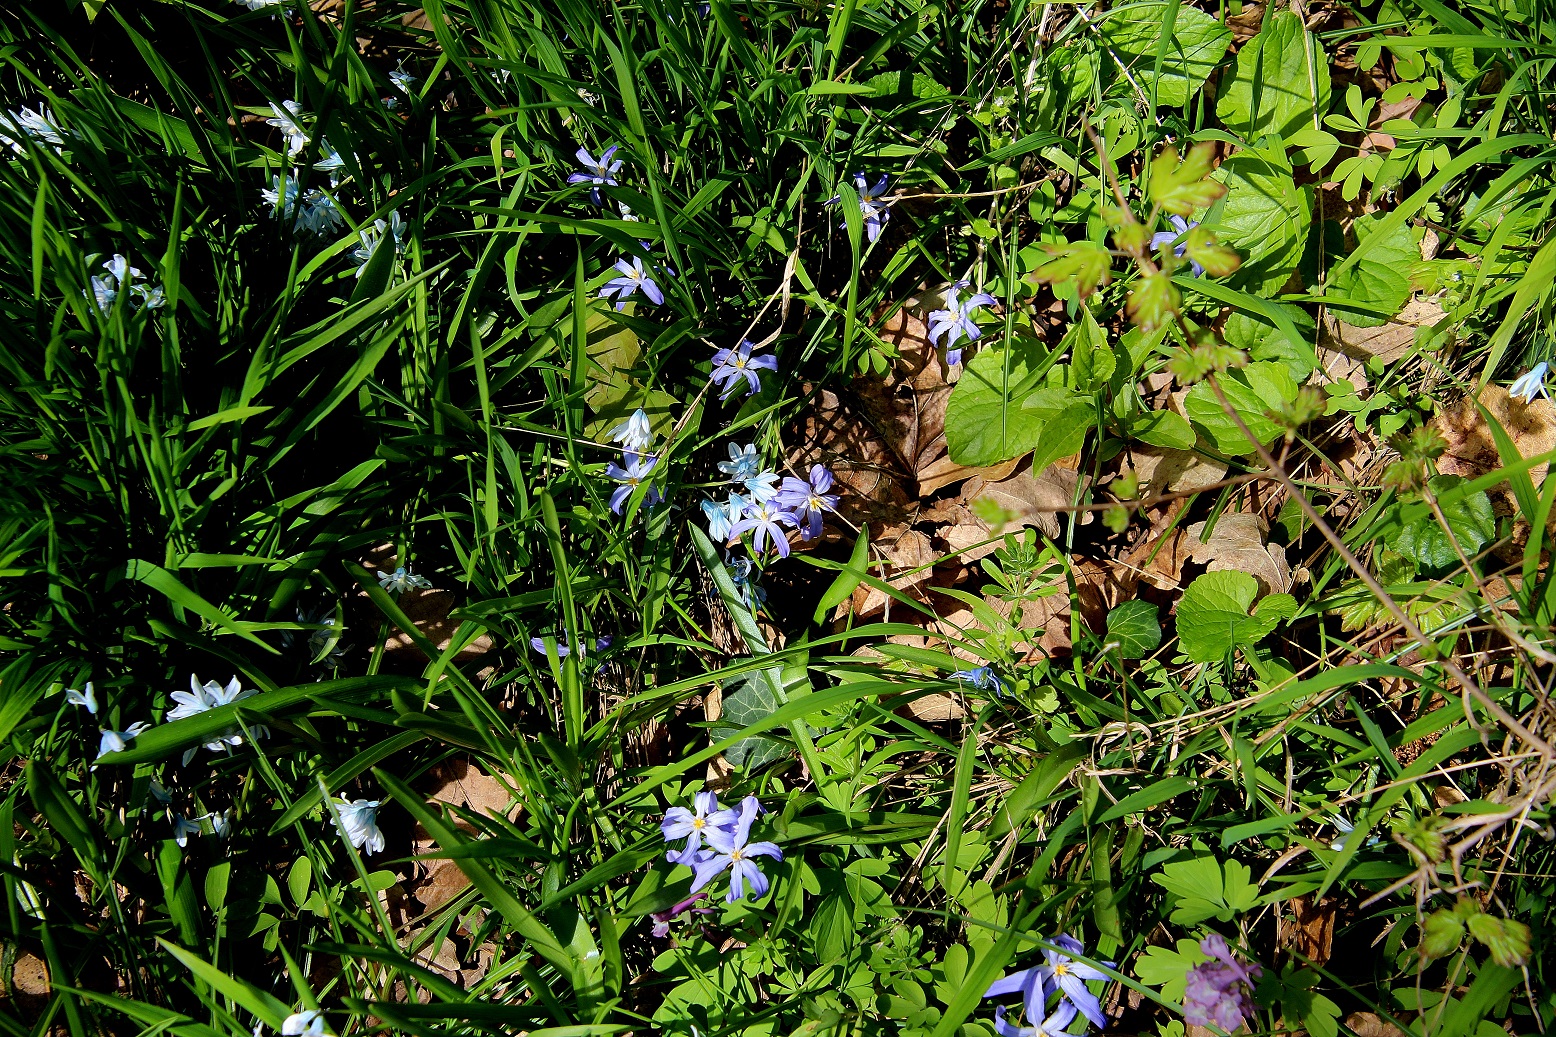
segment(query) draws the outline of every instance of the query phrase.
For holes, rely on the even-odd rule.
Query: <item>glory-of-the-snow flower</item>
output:
[[[265,120],[266,124],[280,130],[286,139],[287,154],[293,158],[300,153],[308,142],[308,135],[301,125],[301,108],[296,100],[286,100],[277,105],[271,104],[272,117]]]
[[[718,543],[725,543],[730,539],[733,524],[743,518],[750,503],[749,499],[731,491],[726,502],[722,504],[712,500],[704,500],[700,505],[708,524],[708,534],[710,539]]]
[[[661,823],[662,836],[667,844],[677,844],[684,840],[684,845],[667,850],[666,858],[669,862],[689,865],[693,864],[707,836],[716,829],[733,827],[739,818],[735,810],[726,808],[721,809],[713,792],[703,791],[694,796],[694,809],[677,806],[668,809]]]
[[[567,177],[567,184],[590,184],[590,199],[595,206],[602,206],[601,186],[618,186],[615,176],[623,166],[623,160],[613,158],[619,147],[611,144],[596,160],[586,148],[580,147],[575,156],[582,168]]]
[[[993,691],[997,694],[1003,694],[1005,690],[1003,683],[991,667],[982,666],[975,668],[957,671],[951,674],[951,678],[981,690]]]
[[[110,752],[122,751],[127,748],[128,743],[150,728],[150,724],[146,722],[135,722],[123,731],[100,729],[100,738],[98,758]]]
[[[283,1037],[325,1037],[325,1022],[322,1012],[315,1010],[305,1010],[288,1016],[284,1021],[280,1032]]]
[[[889,178],[885,173],[871,186],[864,174],[856,172],[852,176],[865,232],[869,241],[874,242],[879,236],[890,215],[890,202],[880,200],[888,188]],[[828,199],[827,205],[840,204],[841,194]],[[847,223],[846,219],[839,225],[840,229],[846,229]]]
[[[606,476],[619,483],[610,498],[610,511],[618,515],[636,488],[650,478],[658,459],[652,456],[637,454],[629,451],[624,454],[625,467],[612,463],[607,466]],[[651,507],[662,499],[656,487],[650,486],[645,495],[644,504]]]
[[[1200,226],[1197,221],[1191,222],[1178,215],[1170,215],[1168,218],[1173,230],[1156,232],[1151,238],[1150,247],[1156,250],[1170,245],[1176,258],[1185,258],[1188,243],[1179,240],[1194,228]],[[1199,263],[1191,259],[1190,263],[1192,276],[1199,277],[1204,273],[1204,267]]]
[[[965,299],[961,299],[961,291],[971,286],[967,280],[960,280],[949,286],[945,296],[945,308],[930,312],[928,322],[930,341],[939,348],[943,336],[947,365],[956,366],[962,362],[963,349],[957,346],[958,341],[964,339],[970,343],[980,339],[982,332],[972,320],[972,315],[982,308],[993,305],[998,301],[987,292],[975,293]]]
[[[769,890],[769,881],[753,858],[764,856],[783,861],[783,853],[777,845],[769,841],[749,842],[751,825],[762,808],[755,796],[749,796],[744,799],[734,824],[727,828],[711,828],[703,833],[709,849],[701,853],[693,866],[695,872],[691,892],[700,891],[726,870],[731,871],[730,888],[725,900],[733,902],[746,896],[748,889],[752,899],[760,899]]]
[[[1509,396],[1522,400],[1525,405],[1532,404],[1537,396],[1550,400],[1551,396],[1544,380],[1549,369],[1547,362],[1541,361],[1513,382],[1509,389]]]
[[[391,573],[377,571],[377,579],[381,587],[385,590],[397,594],[412,590],[428,589],[432,587],[431,581],[423,576],[415,574],[404,566],[399,566]]]
[[[55,123],[53,114],[47,106],[40,104],[36,111],[27,107],[0,113],[0,140],[16,154],[24,154],[27,140],[52,147],[57,153],[63,151],[65,144],[64,133]]]
[[[754,501],[746,508],[745,515],[731,526],[730,538],[738,537],[747,532],[752,532],[752,550],[759,554],[764,550],[766,541],[770,539],[780,557],[787,557],[791,550],[783,526],[796,527],[798,523],[794,515],[774,500]]]
[[[353,258],[357,266],[356,276],[360,278],[367,263],[386,240],[390,242],[393,249],[398,252],[404,230],[404,225],[397,210],[390,212],[388,220],[381,219],[375,220],[372,227],[364,227],[358,231],[360,245],[353,251]]]
[[[1051,940],[1055,948],[1046,950],[1043,963],[1002,977],[989,987],[983,997],[996,997],[1019,992],[1023,997],[1026,1020],[1040,1034],[1054,1035],[1064,1030],[1078,1012],[1094,1025],[1103,1026],[1105,1022],[1098,997],[1090,992],[1085,983],[1090,980],[1107,980],[1109,976],[1094,967],[1074,959],[1074,955],[1084,954],[1084,947],[1079,941],[1067,935],[1061,935]],[[1006,1024],[1002,1008],[996,1012],[996,1028],[1003,1037],[1023,1037],[1022,1028]],[[1057,991],[1061,999],[1052,1012],[1046,1009],[1047,997]],[[1031,1030],[1027,1030],[1024,1037],[1033,1037]]]
[[[602,298],[615,299],[614,307],[618,311],[624,310],[626,302],[636,292],[640,291],[651,302],[657,305],[664,303],[664,294],[651,273],[645,270],[640,256],[619,258],[614,267],[618,275],[603,285],[600,293]]]
[[[831,472],[822,465],[812,465],[807,479],[785,477],[775,499],[778,504],[794,514],[804,540],[819,538],[822,530],[824,512],[834,511],[840,496],[829,492],[834,484],[834,478]]]
[[[748,386],[747,396],[753,395],[762,389],[758,370],[777,371],[777,360],[775,356],[765,355],[752,356],[754,344],[743,339],[735,348],[720,348],[713,357],[710,381],[723,389],[720,399],[727,399],[742,378]]]

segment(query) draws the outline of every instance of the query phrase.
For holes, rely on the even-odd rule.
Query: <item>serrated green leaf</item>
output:
[[[1239,49],[1235,77],[1217,102],[1217,115],[1229,131],[1251,142],[1272,133],[1285,138],[1314,123],[1315,112],[1320,116],[1328,112],[1330,101],[1330,78],[1328,61],[1317,38],[1308,33],[1297,15],[1286,9],[1266,18],[1260,32]]]
[[[1275,410],[1295,400],[1298,386],[1284,365],[1272,362],[1248,364],[1242,369],[1223,372],[1217,376],[1223,394],[1247,427],[1266,446],[1284,431],[1282,426],[1266,415],[1267,411]],[[1209,382],[1201,382],[1191,387],[1185,396],[1184,408],[1190,421],[1201,430],[1220,452],[1232,456],[1254,453],[1256,449],[1225,409]]]
[[[1253,576],[1238,571],[1216,571],[1202,574],[1191,583],[1180,600],[1177,617],[1177,628],[1181,649],[1194,662],[1218,661],[1235,648],[1249,648],[1273,630],[1296,603],[1289,595],[1270,595],[1266,600],[1273,604],[1251,612],[1258,590],[1258,583]]]

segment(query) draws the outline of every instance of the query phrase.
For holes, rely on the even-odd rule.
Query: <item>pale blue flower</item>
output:
[[[343,223],[343,219],[333,200],[320,189],[313,188],[301,193],[296,177],[273,175],[271,189],[262,189],[262,197],[277,218],[286,223],[294,222],[298,230],[322,236],[336,229]]]
[[[4,142],[15,154],[23,154],[26,147],[25,140],[51,147],[58,153],[63,151],[65,145],[64,132],[55,124],[52,112],[46,105],[40,104],[36,112],[26,107],[6,112],[0,112],[0,142]]]
[[[1514,398],[1519,398],[1527,405],[1532,403],[1537,396],[1551,400],[1550,392],[1544,382],[1548,369],[1548,363],[1543,361],[1536,364],[1526,373],[1513,382],[1509,390],[1509,395]]]
[[[1178,239],[1185,236],[1189,230],[1199,226],[1199,221],[1190,222],[1177,215],[1170,215],[1168,219],[1174,230],[1157,232],[1151,237],[1150,246],[1153,250],[1171,245],[1174,255],[1179,258],[1186,256],[1187,243]],[[1205,272],[1202,265],[1191,259],[1190,263],[1192,276],[1199,277]]]
[[[131,724],[125,731],[117,731],[106,729],[100,729],[100,741],[98,759],[110,752],[122,751],[128,747],[128,743],[150,728],[150,724],[146,722],[138,722]]]
[[[766,540],[771,539],[773,546],[781,557],[787,557],[791,551],[787,536],[782,527],[786,525],[792,528],[799,524],[792,513],[778,505],[774,500],[762,501],[753,501],[742,518],[732,525],[730,537],[738,537],[749,531],[753,533],[752,548],[755,553],[762,553]]]
[[[960,681],[981,690],[993,691],[997,694],[1003,695],[1005,690],[1003,683],[991,667],[983,666],[972,669],[956,671],[951,675],[951,679]]]
[[[741,601],[750,612],[759,612],[765,604],[767,597],[766,591],[760,586],[756,574],[756,566],[750,558],[732,559],[726,556],[725,565],[731,580]]]
[[[641,258],[637,256],[619,258],[614,268],[618,272],[618,276],[605,283],[601,289],[601,297],[608,299],[615,297],[615,309],[622,312],[630,296],[639,290],[651,302],[657,305],[664,303],[664,295],[650,272],[645,271]]]
[[[231,809],[224,812],[213,812],[191,819],[185,819],[182,815],[175,816],[174,827],[174,837],[180,847],[186,846],[188,835],[205,835],[208,826],[211,835],[224,839],[230,834]]]
[[[723,388],[721,399],[727,399],[739,382],[744,379],[748,387],[748,396],[760,391],[761,383],[757,371],[761,369],[777,372],[777,361],[775,356],[752,356],[754,344],[743,339],[736,348],[719,348],[712,360],[713,367],[710,376],[710,382]]]
[[[621,510],[636,488],[648,480],[658,459],[650,455],[642,455],[629,451],[624,453],[625,468],[613,463],[607,466],[606,476],[621,484],[613,492],[610,499],[610,511],[620,515]],[[662,499],[656,487],[650,486],[644,498],[644,506],[651,507]]]
[[[375,220],[371,228],[363,227],[358,233],[360,244],[354,251],[353,255],[357,268],[355,277],[360,278],[367,263],[385,241],[391,242],[391,247],[398,253],[404,230],[404,225],[396,209],[390,212],[388,221],[381,219]]]
[[[929,313],[929,338],[937,347],[941,345],[940,338],[945,337],[946,359],[949,366],[961,364],[963,349],[956,346],[958,340],[965,338],[968,343],[980,340],[982,332],[972,320],[972,315],[979,309],[996,304],[997,300],[990,294],[983,292],[975,293],[965,300],[961,300],[961,290],[969,287],[969,282],[964,280],[953,283],[947,290],[945,308]]]
[[[405,70],[403,65],[388,74],[388,78],[396,89],[408,96],[414,94],[417,78],[411,73]]]
[[[590,183],[590,197],[593,205],[602,206],[601,186],[618,186],[615,176],[623,166],[623,159],[612,159],[619,147],[611,144],[602,154],[597,161],[586,148],[580,147],[574,156],[583,168],[567,177],[567,184]]]
[[[430,589],[432,585],[431,581],[425,577],[412,573],[404,566],[400,566],[391,573],[377,571],[377,580],[383,589],[397,594],[412,590],[419,590]]]
[[[197,822],[187,819],[181,815],[176,815],[173,824],[173,837],[179,847],[186,847],[189,835],[202,835],[202,828]]]
[[[749,504],[748,499],[732,491],[724,505],[712,500],[701,501],[701,507],[708,524],[709,538],[716,542],[725,544],[730,538],[733,525],[743,517]]]
[[[733,828],[739,818],[735,810],[721,809],[713,792],[703,791],[694,797],[694,811],[679,806],[669,808],[660,824],[665,843],[675,843],[685,839],[685,844],[679,850],[671,849],[665,856],[669,862],[692,866],[702,846],[704,838],[714,830],[721,828]]]
[[[322,1012],[315,1010],[305,1010],[288,1016],[284,1021],[280,1032],[283,1037],[325,1037],[325,1024]]]
[[[212,680],[201,685],[197,676],[191,674],[191,692],[173,691],[170,696],[177,705],[164,718],[169,721],[178,720],[250,698],[258,693],[257,689],[244,690],[235,675],[225,687]],[[213,739],[203,744],[205,748],[216,751],[243,744],[243,732],[235,725],[227,728]],[[269,729],[262,725],[250,725],[249,732],[257,739],[268,737]],[[187,749],[182,758],[183,765],[187,766],[196,754],[200,745]]]
[[[93,683],[88,681],[83,690],[65,689],[66,703],[86,708],[90,715],[96,716],[98,712],[98,704],[95,694]]]
[[[879,236],[890,215],[889,209],[891,202],[879,200],[888,188],[889,177],[883,174],[872,187],[863,174],[856,172],[852,177],[857,195],[864,228],[869,242],[874,242]],[[826,205],[840,204],[841,194],[827,200]],[[847,224],[846,220],[839,224],[840,229],[846,229]]]
[[[692,866],[695,873],[690,892],[698,892],[726,870],[731,871],[730,888],[725,900],[731,903],[745,897],[748,887],[752,899],[760,899],[768,892],[769,882],[753,858],[764,855],[782,862],[784,853],[772,842],[748,842],[750,828],[761,807],[755,796],[748,796],[742,802],[739,816],[729,828],[716,827],[704,830],[703,837],[710,848],[700,853]]]
[[[786,477],[776,497],[777,503],[793,512],[800,525],[802,539],[809,540],[819,537],[822,531],[824,512],[835,511],[840,496],[828,492],[834,484],[834,478],[828,469],[818,464],[811,467],[808,480]]]
[[[628,418],[610,429],[607,435],[610,441],[620,444],[626,452],[642,453],[651,446],[654,436],[648,416],[643,409],[639,408]]]
[[[106,274],[92,276],[90,280],[90,296],[103,314],[109,314],[119,296],[124,295],[132,309],[146,308],[155,309],[164,304],[163,290],[158,286],[136,282],[142,279],[143,275],[139,268],[133,267],[123,255],[115,254],[100,265]]]
[[[594,640],[594,650],[597,654],[607,650],[613,642],[613,637],[609,635],[602,635]],[[541,637],[532,637],[530,643],[533,650],[543,655],[547,654],[546,649],[545,639]],[[556,647],[556,652],[559,659],[568,657],[571,650],[568,644],[558,640]],[[589,653],[586,646],[580,650],[580,657],[585,659]]]
[[[717,463],[718,470],[726,475],[732,483],[742,483],[756,476],[762,469],[762,459],[753,443],[742,447],[732,442],[727,447],[730,460]]]
[[[382,802],[361,799],[350,801],[342,797],[334,802],[338,813],[337,830],[343,832],[353,846],[364,850],[368,855],[382,852],[385,844],[384,834],[376,823],[376,812]]]
[[[280,130],[285,138],[289,157],[295,158],[307,144],[309,139],[300,122],[301,112],[299,103],[294,100],[286,100],[277,105],[271,104],[272,117],[265,120],[266,124]]]

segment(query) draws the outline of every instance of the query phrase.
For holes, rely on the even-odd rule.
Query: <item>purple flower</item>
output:
[[[1034,1026],[1041,1026],[1048,991],[1046,970],[1041,966],[1034,966],[1002,977],[994,982],[984,994],[984,998],[996,997],[1019,992],[1022,996],[1027,1019]],[[1017,1037],[1021,1029],[1004,1022],[1004,1006],[996,1008],[996,1030],[1004,1037]]]
[[[705,839],[715,830],[733,828],[737,821],[737,813],[732,809],[721,809],[713,792],[699,792],[694,799],[695,812],[679,806],[669,808],[661,824],[661,831],[666,842],[671,843],[686,839],[685,845],[678,851],[673,849],[667,852],[666,859],[673,863],[693,865]]]
[[[948,366],[955,366],[961,363],[963,349],[955,348],[958,339],[964,338],[971,343],[981,338],[982,332],[972,320],[972,316],[978,309],[996,304],[997,300],[989,293],[979,292],[964,300],[960,298],[961,289],[969,287],[969,281],[962,280],[954,283],[947,289],[945,309],[932,311],[929,315],[929,338],[938,348],[941,337],[945,336],[946,357]]]
[[[761,807],[755,796],[748,796],[742,802],[739,816],[731,828],[710,828],[704,835],[711,850],[703,851],[693,865],[695,872],[691,892],[698,892],[726,870],[731,872],[730,888],[725,900],[732,902],[744,898],[748,886],[752,899],[761,899],[769,890],[769,881],[753,858],[759,856],[767,856],[782,862],[784,853],[772,842],[748,842],[750,827]]]
[[[655,922],[651,933],[657,938],[666,938],[669,934],[671,921],[685,913],[700,914],[710,914],[715,912],[712,908],[694,906],[707,897],[706,891],[702,891],[662,912],[653,912],[651,916]]]
[[[732,526],[744,516],[748,503],[747,499],[737,493],[731,492],[727,502],[723,505],[711,500],[704,500],[701,506],[708,523],[710,539],[720,543],[725,543],[730,539]]]
[[[1170,232],[1164,231],[1154,233],[1149,244],[1153,250],[1171,245],[1199,225],[1198,221],[1188,222],[1182,216],[1170,215],[1168,219],[1174,230]],[[1182,258],[1186,255],[1186,242],[1180,242],[1172,248],[1175,257]],[[1192,276],[1199,277],[1204,273],[1204,268],[1197,262],[1190,260]]]
[[[824,511],[834,511],[840,496],[826,492],[833,487],[834,478],[828,469],[818,464],[811,467],[808,481],[786,476],[775,499],[776,503],[793,512],[800,526],[802,539],[809,540],[819,537],[822,530]]]
[[[1060,950],[1045,950],[1045,968],[1064,998],[1095,1026],[1104,1027],[1106,1022],[1097,996],[1091,993],[1085,985],[1086,981],[1098,980],[1107,981],[1110,977],[1093,966],[1074,960],[1072,955],[1084,953],[1083,944],[1069,935],[1060,935],[1052,941]]]
[[[719,349],[712,358],[713,367],[710,377],[711,382],[724,388],[720,399],[727,399],[734,390],[736,384],[743,378],[748,386],[748,396],[760,391],[761,385],[757,369],[777,372],[777,361],[775,356],[752,356],[753,344],[743,339],[737,347]]]
[[[1245,967],[1234,958],[1224,939],[1219,934],[1211,934],[1201,941],[1200,949],[1213,960],[1196,966],[1188,972],[1184,1000],[1184,1017],[1187,1024],[1201,1026],[1218,1026],[1229,1034],[1253,1016],[1252,987],[1262,972],[1262,968],[1254,962]]]
[[[594,641],[594,649],[597,653],[602,652],[609,648],[614,639],[608,635],[603,635]],[[540,637],[532,637],[530,642],[532,649],[542,655],[546,654],[545,638]],[[556,652],[559,659],[567,658],[571,650],[569,645],[559,640],[556,647]],[[586,658],[588,653],[587,647],[580,650],[580,658]]]
[[[601,287],[601,297],[608,299],[616,295],[615,309],[622,312],[629,297],[640,289],[648,300],[657,305],[664,303],[664,295],[650,273],[645,271],[640,256],[619,258],[614,268],[620,274]]]
[[[613,463],[607,466],[606,475],[613,480],[622,484],[615,489],[610,498],[610,511],[620,515],[622,507],[636,488],[647,480],[658,459],[652,456],[626,452],[624,456],[625,468]],[[651,507],[663,498],[655,487],[650,486],[644,498],[644,505]]]
[[[794,528],[798,523],[794,515],[773,500],[765,501],[754,501],[747,507],[745,516],[731,525],[730,538],[738,537],[748,531],[753,531],[752,550],[758,554],[764,550],[764,542],[770,537],[780,557],[788,557],[790,550],[787,535],[782,528],[783,524]]]
[[[726,556],[725,563],[732,583],[736,589],[742,602],[748,610],[754,613],[760,610],[765,603],[767,596],[766,592],[759,584],[753,572],[755,567],[750,558],[731,559]]]
[[[891,203],[878,200],[887,190],[889,179],[884,173],[873,186],[869,186],[864,174],[855,172],[852,177],[859,200],[860,210],[868,240],[873,243],[878,237],[884,225],[890,217],[889,208]],[[827,200],[826,205],[838,204],[841,200],[841,194]],[[840,229],[847,229],[847,220],[839,224]]]
[[[619,146],[613,145],[605,150],[598,160],[594,159],[586,148],[580,147],[576,153],[575,157],[583,168],[568,176],[567,184],[591,183],[590,196],[594,206],[602,206],[600,189],[601,185],[618,186],[614,175],[622,168],[623,160],[611,161]]]
[[[995,1030],[1002,1037],[1061,1037],[1077,1014],[1075,1006],[1062,999],[1050,1014],[1035,1021],[1031,1027],[1016,1026],[1006,1021],[1004,1005],[997,1007],[995,1013]]]

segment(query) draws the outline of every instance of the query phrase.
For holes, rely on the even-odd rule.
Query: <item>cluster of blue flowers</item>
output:
[[[1056,1037],[1065,1032],[1078,1014],[1098,1029],[1106,1025],[1099,998],[1086,987],[1087,981],[1106,981],[1111,978],[1094,967],[1078,960],[1073,956],[1084,954],[1083,944],[1065,933],[1051,940],[1055,948],[1046,950],[1042,964],[1004,976],[992,984],[983,996],[989,998],[1021,993],[1028,1028],[1007,1022],[1004,1006],[996,1007],[995,1028],[1000,1037]],[[1047,1006],[1049,997],[1057,993],[1058,999],[1051,1009]]]
[[[678,807],[669,808],[661,823],[661,831],[667,844],[685,843],[668,851],[666,857],[672,863],[691,867],[694,872],[690,893],[698,893],[726,871],[730,872],[730,886],[725,900],[732,903],[748,895],[758,900],[767,893],[770,883],[754,858],[763,856],[783,861],[783,852],[774,842],[750,842],[750,829],[757,816],[765,812],[755,795],[742,799],[739,810],[721,809],[713,792],[700,792],[694,798],[694,810]],[[667,914],[677,914],[690,908],[696,901],[695,896]]]
[[[112,312],[117,301],[122,295],[131,309],[156,309],[164,305],[164,293],[162,287],[144,281],[142,272],[138,268],[131,266],[125,256],[115,253],[111,259],[101,264],[104,274],[90,277],[90,296],[102,313],[106,315]],[[89,263],[98,257],[89,257]]]

